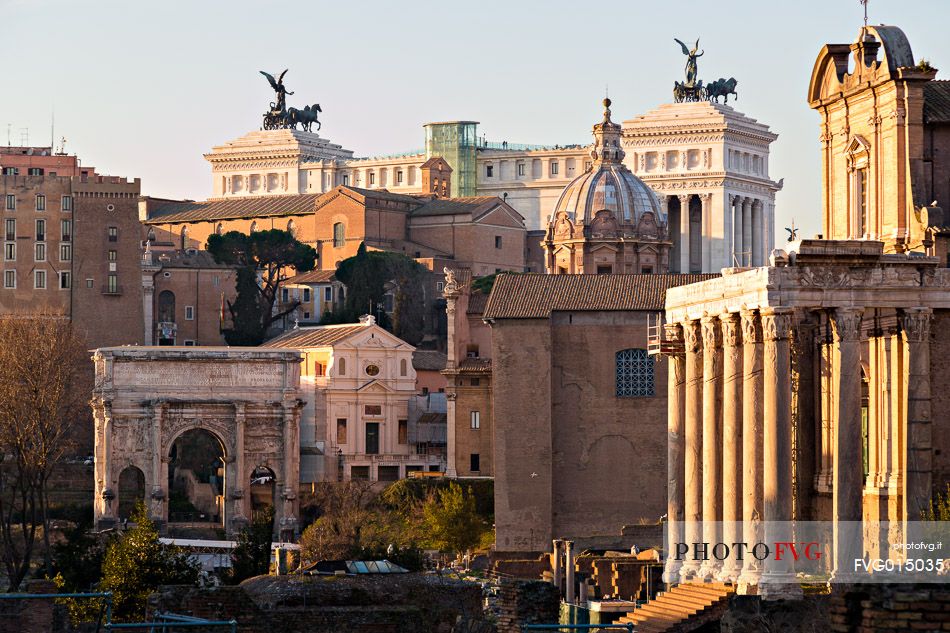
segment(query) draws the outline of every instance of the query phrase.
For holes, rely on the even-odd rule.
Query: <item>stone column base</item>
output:
[[[96,530],[99,531],[114,529],[116,527],[117,523],[116,519],[108,517],[100,517],[96,522]]]
[[[759,581],[758,590],[758,594],[763,600],[798,599],[802,599],[803,593],[800,585],[794,574],[771,574],[765,573]]]

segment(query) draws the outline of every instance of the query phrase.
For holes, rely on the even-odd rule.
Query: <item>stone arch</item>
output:
[[[248,483],[248,490],[251,514],[252,515],[268,506],[272,507],[276,511],[277,492],[276,483],[277,479],[275,470],[266,463],[257,465],[252,471]]]
[[[225,502],[228,490],[227,464],[230,451],[219,430],[198,422],[179,429],[170,435],[166,443],[163,457],[168,458],[167,484],[169,493],[168,514],[168,523],[208,524],[226,526]]]
[[[131,463],[119,473],[117,489],[117,519],[122,520],[129,518],[137,503],[145,501],[146,485],[145,474],[141,469]]]

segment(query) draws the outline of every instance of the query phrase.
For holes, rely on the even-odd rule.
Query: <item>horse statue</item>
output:
[[[737,80],[734,78],[727,79],[721,78],[708,84],[706,90],[709,101],[718,103],[719,97],[723,97],[725,103],[728,103],[728,96],[731,94],[738,98],[736,90]]]
[[[676,103],[701,101],[705,99],[708,86],[704,86],[702,80],[698,80],[693,86],[688,85],[684,82],[674,82],[673,96]]]
[[[288,128],[296,129],[297,123],[301,125],[304,131],[311,132],[312,125],[316,123],[318,131],[322,125],[318,119],[318,113],[323,111],[318,103],[312,106],[308,105],[302,110],[292,107],[288,108],[286,118]]]

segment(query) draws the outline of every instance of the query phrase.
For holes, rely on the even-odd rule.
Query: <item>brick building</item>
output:
[[[136,213],[141,181],[97,174],[93,167],[81,167],[77,157],[51,153],[50,148],[8,148],[0,150],[0,195],[3,201],[3,236],[4,246],[3,281],[0,290],[0,312],[51,310],[69,315],[92,347],[143,342],[142,321],[143,317],[139,278],[141,254],[141,230]]]
[[[712,277],[708,275],[548,275],[527,274],[498,276],[482,316],[491,326],[492,399],[494,422],[494,454],[496,549],[502,552],[546,551],[555,537],[576,540],[580,548],[598,545],[598,537],[617,538],[625,526],[644,521],[656,522],[666,510],[667,413],[665,361],[656,362],[647,352],[648,318],[663,310],[666,289]]]
[[[444,289],[448,327],[448,356],[445,369],[448,427],[446,476],[469,477],[476,476],[493,477],[494,431],[492,401],[492,346],[491,331],[481,318],[489,296],[472,287],[473,277],[469,269],[452,270],[447,277]]]

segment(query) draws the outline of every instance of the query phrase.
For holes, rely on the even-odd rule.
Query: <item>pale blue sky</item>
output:
[[[49,144],[51,109],[56,112],[56,137],[67,137],[67,150],[107,173],[141,177],[147,195],[201,199],[210,193],[210,169],[201,156],[213,146],[259,127],[261,115],[274,95],[258,70],[276,71],[288,67],[289,104],[321,103],[322,135],[364,156],[421,147],[425,121],[474,118],[490,139],[529,143],[587,142],[607,83],[616,119],[626,119],[670,100],[672,81],[681,79],[684,59],[673,36],[689,42],[701,35],[700,76],[706,80],[734,76],[739,80],[737,109],[771,126],[781,137],[772,147],[771,175],[786,182],[778,198],[777,240],[792,217],[808,236],[820,230],[818,118],[804,100],[813,63],[823,43],[851,43],[863,21],[859,0],[600,1],[589,2],[493,0],[429,2],[364,0],[344,2],[202,1],[155,1],[0,0],[0,51],[4,87],[0,101],[0,143],[11,123],[13,144],[20,142],[20,128],[29,127],[31,144]],[[917,58],[927,58],[950,79],[950,0],[870,0],[870,22],[898,25],[907,33]]]

